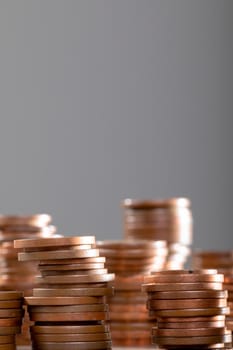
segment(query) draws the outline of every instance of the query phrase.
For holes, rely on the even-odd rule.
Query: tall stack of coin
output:
[[[114,275],[109,273],[104,266],[105,262],[105,258],[99,256],[99,251],[96,247],[94,236],[80,236],[78,237],[68,237],[22,240],[15,241],[15,247],[24,251],[19,253],[18,257],[20,261],[39,261],[38,267],[41,275],[36,278],[41,287],[33,288],[33,296],[25,298],[28,308],[30,319],[34,324],[31,327],[31,337],[33,349],[48,350],[52,349],[61,350],[86,349],[90,350],[95,349],[111,349],[111,338],[109,329],[106,323],[109,318],[108,304],[106,302],[106,296],[112,293],[112,288],[107,284],[114,279]]]
[[[227,306],[227,291],[223,290],[223,275],[217,273],[217,270],[206,270],[193,271],[181,270],[154,272],[149,276],[144,276],[144,283],[141,288],[147,292],[148,298],[147,305],[150,315],[156,317],[158,323],[152,329],[152,343],[166,349],[232,349],[232,340],[231,331],[226,328],[225,315],[229,313],[229,309]]]
[[[35,285],[35,277],[38,272],[37,267],[37,263],[33,262],[19,262],[17,255],[18,251],[14,247],[13,241],[16,239],[23,239],[39,237],[41,238],[54,236],[56,230],[54,226],[51,225],[51,216],[47,214],[38,214],[34,215],[29,215],[25,216],[19,215],[0,215],[0,290],[20,290],[24,292],[24,295],[31,295],[32,289]],[[17,345],[25,345],[29,344],[29,336],[28,329],[29,323],[28,314],[25,313],[22,329],[22,334],[17,337]]]
[[[147,346],[151,344],[151,324],[152,320],[149,319],[146,307],[146,293],[141,292],[141,285],[145,274],[149,274],[151,270],[161,270],[164,266],[166,260],[167,250],[166,241],[151,241],[122,240],[118,241],[100,241],[96,243],[101,255],[106,257],[106,266],[110,272],[115,273],[114,288],[114,295],[109,298],[110,318],[110,323],[113,345],[116,346]]]
[[[124,209],[124,234],[125,238],[136,239],[161,240],[166,240],[168,244],[168,254],[166,266],[166,269],[182,269],[187,261],[190,254],[190,246],[192,243],[192,215],[190,207],[190,201],[185,198],[170,198],[172,199],[160,200],[139,200],[125,199],[122,204]]]
[[[23,305],[23,293],[16,291],[0,291],[0,349],[7,350],[16,350],[16,335],[20,333],[21,331],[22,320],[24,312],[22,305]]]
[[[233,331],[233,251],[194,251],[192,257],[192,262],[193,268],[199,269],[200,268],[215,268],[219,272],[224,274],[224,281],[223,285],[226,290],[228,290],[228,305],[230,308],[230,314],[226,316],[226,321],[227,327]]]

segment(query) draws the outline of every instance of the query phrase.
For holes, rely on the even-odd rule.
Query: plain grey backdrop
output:
[[[119,203],[126,197],[139,198],[165,198],[175,196],[185,196],[191,198],[194,220],[194,247],[206,249],[233,249],[232,221],[233,217],[233,136],[233,0],[0,0],[0,210],[2,214],[49,212],[59,232],[66,235],[94,234],[99,239],[118,239],[122,237],[122,210]]]

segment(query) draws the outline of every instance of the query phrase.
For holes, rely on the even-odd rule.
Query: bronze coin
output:
[[[106,304],[85,304],[83,305],[68,305],[48,306],[43,306],[39,305],[33,306],[29,305],[28,308],[29,313],[62,313],[62,312],[66,313],[71,312],[69,313],[89,312],[93,311],[94,312],[99,312],[108,311],[108,305]]]
[[[4,344],[15,343],[15,336],[13,335],[0,335],[0,344]]]
[[[174,275],[178,276],[183,275],[190,276],[196,276],[209,274],[212,275],[216,275],[218,271],[215,269],[208,269],[192,270],[188,270],[183,269],[179,270],[171,270],[169,271],[165,270],[157,272],[155,272],[151,271],[151,274],[156,276],[157,277],[170,275]]]
[[[61,322],[70,321],[68,322],[75,321],[95,321],[108,320],[109,318],[109,313],[107,312],[96,312],[90,311],[92,312],[71,312],[63,313],[65,312],[59,313],[60,312],[52,313],[34,312],[30,312],[30,320],[32,321],[45,322]]]
[[[166,317],[158,318],[158,322],[169,322],[173,323],[184,322],[206,322],[225,321],[226,318],[225,315],[212,315],[210,316],[194,316],[186,318],[173,316],[171,317]]]
[[[110,333],[94,333],[84,334],[86,333],[80,334],[69,333],[65,334],[41,334],[35,333],[37,334],[31,334],[33,342],[76,342],[81,341],[79,342],[94,341],[98,341],[111,340],[111,338]]]
[[[19,334],[21,331],[21,326],[1,326],[0,329],[0,335],[6,335]]]
[[[210,299],[174,299],[170,300],[168,299],[164,300],[160,299],[156,300],[157,299],[150,299],[147,303],[147,307],[150,309],[156,310],[163,309],[178,309],[205,308],[226,307],[227,305],[227,299],[225,298],[221,299],[217,298],[215,298]]]
[[[64,237],[54,238],[38,239],[34,239],[16,240],[14,243],[14,247],[17,248],[34,248],[49,247],[53,247],[77,245],[90,245],[95,244],[95,236],[78,236],[74,237]]]
[[[208,289],[207,290],[211,289],[216,290],[222,290],[223,286],[224,285],[220,282],[217,283],[213,282],[203,282],[185,283],[179,282],[181,283],[156,283],[158,282],[154,283],[142,284],[142,290],[146,292],[155,291],[183,291],[204,290]]]
[[[94,243],[92,246],[91,244],[87,245],[89,244],[84,245],[73,245],[55,246],[41,247],[37,248],[37,247],[30,248],[26,248],[18,249],[18,252],[22,251],[27,253],[40,252],[61,251],[66,250],[86,250],[94,248],[96,248]],[[56,238],[51,238],[54,239]]]
[[[130,199],[126,198],[122,203],[123,208],[136,209],[142,209],[144,210],[152,208],[164,208],[177,207],[181,208],[185,207],[190,207],[190,200],[187,198],[171,198],[167,199],[147,200]]]
[[[59,260],[55,259],[46,260],[46,259],[39,262],[39,267],[43,266],[52,265],[57,265],[75,264],[79,264],[96,263],[103,263],[106,261],[105,257],[95,256],[96,257],[78,258],[71,258],[63,259]]]
[[[225,334],[226,330],[223,326],[223,328],[220,327],[216,328],[193,328],[185,329],[187,328],[181,329],[178,328],[174,329],[159,329],[155,327],[152,327],[152,336],[161,337],[197,337],[208,336],[221,335]]]
[[[183,317],[202,316],[222,315],[226,315],[229,314],[229,310],[230,311],[228,307],[221,307],[217,308],[202,308],[196,309],[198,308],[186,309],[182,309],[162,310],[150,311],[150,316],[165,317]]]
[[[162,299],[190,299],[201,299],[222,298],[227,298],[228,294],[226,290],[203,290],[197,291],[199,290],[195,290],[193,291],[175,291],[169,292],[171,291],[157,292],[148,292],[148,299],[157,299],[155,300]]]
[[[31,332],[33,332],[33,334],[72,334],[70,333],[79,334],[87,334],[104,333],[109,332],[109,326],[104,324],[84,325],[79,325],[75,324],[75,325],[71,324],[67,325],[61,323],[61,325],[35,325],[30,327]]]
[[[78,350],[76,349],[83,350],[95,350],[100,349],[102,350],[111,349],[112,342],[110,341],[94,341],[90,342],[65,342],[67,343],[60,342],[62,343],[56,342],[37,342],[39,343],[33,342],[32,346],[34,350],[55,350],[53,349],[60,350]]]
[[[95,257],[99,256],[99,250],[97,249],[80,250],[76,249],[78,250],[64,250],[46,251],[32,252],[28,253],[22,252],[18,253],[18,257],[19,261],[43,260],[56,259],[63,259],[80,258]]]
[[[23,292],[19,291],[0,291],[0,300],[13,300],[22,299],[23,297]]]
[[[81,288],[71,289],[73,288],[66,289],[58,288],[60,289],[53,288],[55,289],[34,288],[33,291],[33,295],[36,297],[60,297],[58,296],[64,297],[71,296],[69,297],[80,296],[109,296],[113,294],[113,287],[95,288],[88,287],[90,288]]]
[[[101,274],[103,275],[96,274],[90,275],[86,274],[88,275],[70,275],[48,276],[42,277],[40,276],[36,276],[36,282],[50,284],[50,283],[63,284],[76,283],[74,284],[83,283],[91,283],[108,282],[114,280],[114,274]]]
[[[99,304],[104,303],[105,300],[103,296],[93,297],[89,296],[75,297],[57,297],[59,296],[51,297],[37,297],[31,296],[33,297],[26,297],[24,302],[28,305],[36,306],[41,305],[47,306],[58,305],[76,305],[95,304]]]
[[[36,214],[34,215],[1,215],[0,218],[0,227],[11,226],[16,226],[20,225],[25,226],[32,226],[41,227],[46,226],[50,223],[52,219],[50,215],[46,214]]]
[[[107,240],[103,241],[97,241],[98,248],[103,248],[116,251],[121,251],[125,249],[128,250],[134,249],[133,250],[137,249],[141,249],[143,251],[147,249],[145,248],[150,248],[148,249],[154,248],[158,249],[166,247],[167,244],[166,241],[156,241],[136,240],[118,240],[114,241]]]

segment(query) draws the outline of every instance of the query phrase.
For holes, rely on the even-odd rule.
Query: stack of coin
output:
[[[192,266],[197,269],[202,268],[210,268],[208,269],[215,268],[219,272],[224,274],[224,284],[223,282],[224,289],[228,290],[228,305],[230,308],[230,314],[226,318],[226,323],[228,328],[233,331],[233,251],[194,251],[192,257]]]
[[[108,328],[107,323],[109,316],[108,304],[106,302],[106,296],[112,293],[112,288],[108,283],[114,279],[114,274],[109,274],[105,266],[105,258],[99,256],[99,251],[96,247],[94,236],[81,236],[77,237],[68,237],[22,240],[15,241],[15,247],[24,251],[17,254],[20,261],[39,261],[38,268],[41,275],[37,277],[37,282],[41,285],[33,290],[33,296],[25,298],[31,320],[34,324],[31,327],[31,337],[33,349],[47,350],[54,349],[58,350],[89,349],[110,349],[111,345],[110,332]]]
[[[151,344],[151,325],[152,320],[149,319],[146,307],[146,293],[141,292],[141,286],[145,274],[149,274],[151,270],[161,270],[164,266],[167,253],[166,241],[151,241],[122,240],[118,241],[100,241],[96,243],[101,255],[106,257],[106,266],[110,272],[115,273],[114,288],[114,295],[109,298],[110,318],[110,323],[113,345],[116,346],[147,346]]]
[[[19,334],[21,331],[22,320],[24,312],[22,305],[23,305],[23,293],[16,291],[0,291],[0,349],[7,350],[16,350],[16,334]]]
[[[152,343],[166,349],[232,349],[232,343],[231,331],[226,328],[225,315],[229,313],[229,309],[227,306],[227,291],[223,290],[223,275],[217,273],[217,270],[206,270],[193,271],[181,270],[154,272],[149,276],[144,276],[144,283],[141,288],[147,292],[148,298],[147,305],[149,314],[157,318],[157,322],[156,326],[152,327]]]
[[[122,204],[124,209],[124,234],[125,238],[136,239],[161,240],[166,240],[168,244],[168,253],[166,269],[182,269],[190,256],[190,246],[192,243],[192,215],[190,207],[190,201],[185,198],[170,198],[172,199],[160,200],[139,200],[125,199]]]
[[[35,277],[38,272],[36,262],[19,262],[17,257],[18,251],[14,247],[14,239],[23,239],[40,237],[41,238],[54,236],[56,230],[54,226],[51,225],[51,216],[47,214],[36,214],[34,215],[29,215],[25,216],[19,215],[0,215],[0,290],[20,290],[24,292],[24,295],[31,295],[32,289],[35,285]],[[17,337],[17,345],[29,345],[29,320],[28,315],[26,311],[22,328],[22,334]]]

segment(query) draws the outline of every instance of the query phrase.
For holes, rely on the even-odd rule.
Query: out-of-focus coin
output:
[[[216,290],[222,290],[223,284],[220,282],[203,282],[185,283],[179,282],[181,283],[156,283],[158,282],[154,283],[142,284],[142,290],[146,292],[161,291],[182,291],[203,290],[207,290],[211,289]]]
[[[199,290],[196,290],[192,291],[175,291],[169,292],[171,291],[155,292],[149,292],[148,295],[148,299],[156,299],[156,300],[160,299],[164,300],[169,299],[201,299],[222,298],[227,298],[228,294],[229,293],[225,290],[205,290],[197,291]]]
[[[114,274],[94,274],[90,275],[86,274],[88,275],[69,275],[49,276],[42,276],[44,277],[38,276],[36,277],[36,281],[39,283],[53,284],[54,283],[58,284],[62,284],[77,283],[75,284],[82,283],[93,283],[106,282],[113,281],[114,279]]]
[[[36,239],[16,240],[14,243],[15,248],[40,248],[45,247],[43,248],[49,247],[53,247],[77,245],[90,245],[95,244],[95,237],[93,236],[77,236],[75,237],[70,237],[50,238]]]
[[[46,251],[32,252],[28,253],[22,252],[18,253],[18,257],[19,261],[26,261],[39,260],[60,259],[82,258],[95,257],[99,256],[99,250],[97,249],[80,250],[76,249],[78,250],[64,250]]]
[[[186,309],[174,309],[170,310],[166,309],[167,310],[162,310],[150,311],[150,316],[165,317],[183,317],[202,316],[222,315],[226,315],[229,314],[230,310],[228,307],[217,307],[213,308],[202,308],[196,309],[198,308]]]
[[[108,333],[94,333],[84,334],[86,333],[80,334],[71,333],[69,334],[40,334],[36,333],[36,334],[32,333],[32,337],[33,341],[40,342],[62,342],[60,343],[69,342],[75,342],[82,341],[80,342],[93,341],[100,341],[111,340],[111,338],[110,333],[106,332]]]
[[[40,343],[33,342],[32,347],[33,345],[33,349],[38,350],[55,350],[53,349],[60,350],[78,350],[76,349],[83,350],[94,350],[99,349],[104,350],[111,349],[112,342],[110,341],[93,341],[91,342],[65,342],[67,343],[60,342],[62,343],[56,342],[38,342]]]
[[[159,299],[160,300],[152,299],[148,300],[147,303],[147,307],[150,309],[156,310],[165,309],[163,310],[170,309],[177,309],[206,308],[210,308],[225,307],[227,306],[227,302],[226,298],[213,298],[211,299],[176,299],[168,300],[170,299],[165,300]]]
[[[55,305],[76,305],[95,304],[100,304],[105,302],[105,300],[103,296],[99,296],[93,297],[89,296],[73,297],[57,297],[59,296],[51,297],[36,297],[32,296],[30,297],[26,297],[24,302],[28,305],[38,306],[39,305],[46,305],[50,306]]]
[[[53,297],[64,296],[62,297],[71,296],[71,297],[78,296],[109,296],[113,294],[113,289],[112,287],[94,288],[91,287],[87,288],[74,288],[76,289],[70,288],[66,289],[58,288],[52,288],[54,289],[46,288],[34,288],[33,291],[33,295],[36,297]]]
[[[78,334],[82,334],[101,333],[105,333],[110,331],[108,325],[100,324],[81,325],[69,323],[69,325],[61,323],[61,325],[35,325],[30,327],[31,331],[35,334],[65,334],[69,334],[73,333]]]
[[[60,312],[53,313],[33,312],[29,312],[31,321],[42,322],[61,322],[70,321],[68,322],[75,321],[99,321],[108,320],[109,318],[109,313],[107,312],[96,312],[90,311],[92,312],[70,312],[64,313],[66,312],[58,313]]]

